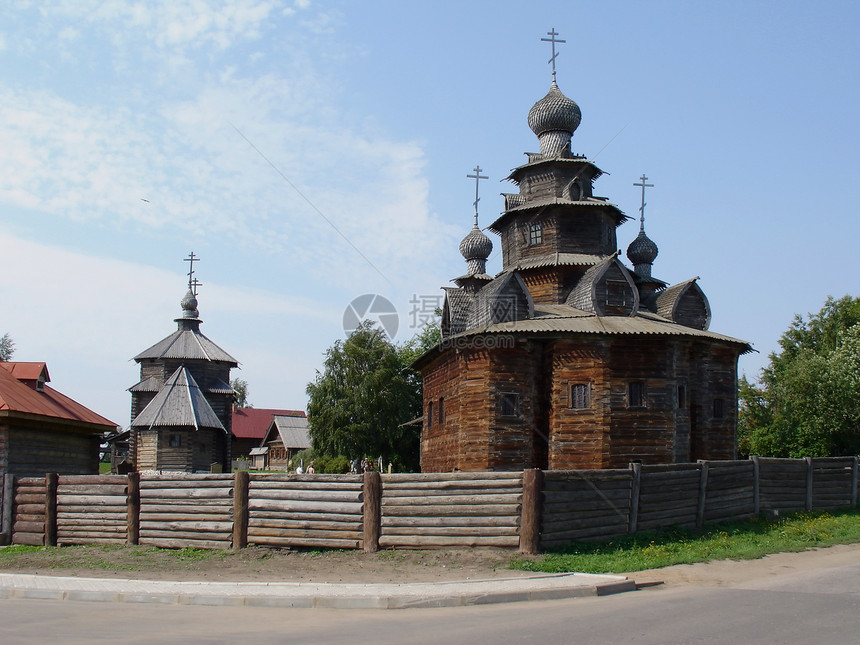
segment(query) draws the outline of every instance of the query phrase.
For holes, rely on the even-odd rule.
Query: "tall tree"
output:
[[[230,384],[234,392],[234,402],[237,408],[253,408],[253,407],[248,400],[249,387],[247,381],[246,381],[237,377],[231,380]]]
[[[794,457],[857,454],[860,449],[860,298],[844,297],[837,300],[829,297],[820,312],[809,315],[807,321],[798,315],[780,339],[781,351],[770,355],[768,366],[763,370],[760,387],[741,379],[739,391],[739,451],[743,454],[758,454],[764,456]]]
[[[15,350],[15,343],[7,331],[0,339],[0,361],[11,361]]]
[[[409,354],[388,341],[384,332],[365,320],[345,341],[338,340],[327,350],[322,373],[318,372],[314,381],[307,386],[309,430],[314,450],[321,454],[333,456],[342,455],[349,458],[382,457],[384,462],[391,462],[400,470],[417,470],[419,453],[419,431],[413,426],[403,425],[416,416],[416,388],[405,362]],[[419,386],[417,409],[419,415],[421,407]]]

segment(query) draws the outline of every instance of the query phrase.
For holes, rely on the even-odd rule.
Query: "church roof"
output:
[[[508,271],[525,269],[540,268],[550,266],[592,266],[601,263],[605,258],[598,255],[556,252],[535,257],[522,259],[509,267]]]
[[[486,229],[500,235],[503,223],[513,214],[527,212],[553,206],[601,207],[609,209],[615,213],[615,225],[619,226],[630,218],[616,205],[606,200],[593,197],[580,200],[572,200],[561,197],[551,197],[553,198],[531,200],[526,203],[512,207],[506,211]]]
[[[151,402],[137,416],[132,423],[132,427],[190,427],[196,430],[207,428],[224,430],[223,425],[209,404],[192,376],[186,367],[181,366],[174,372]]]
[[[230,363],[234,366],[238,366],[238,361],[203,334],[197,329],[180,329],[134,357],[137,362],[148,359],[159,359],[204,360]]]

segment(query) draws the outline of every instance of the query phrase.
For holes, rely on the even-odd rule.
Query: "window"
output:
[[[177,448],[181,447],[181,436],[178,434],[170,434],[168,437],[168,446],[172,448]]]
[[[646,407],[646,389],[644,381],[631,381],[628,385],[628,407]]]
[[[725,404],[724,399],[720,398],[715,398],[713,401],[713,419],[723,419],[725,416]]]
[[[427,410],[427,426],[432,428],[433,422],[433,403],[432,401],[428,403]]]
[[[439,424],[443,426],[445,418],[444,403],[444,398],[440,398],[439,401]]]
[[[687,402],[686,385],[678,385],[677,392],[677,405],[678,409],[685,409],[687,406]]]
[[[620,281],[607,281],[606,286],[606,305],[610,307],[624,307],[626,304],[626,299],[627,283]]]
[[[589,384],[580,383],[578,384],[572,384],[570,388],[570,408],[575,409],[584,409],[590,407],[590,388]]]
[[[529,245],[538,245],[543,243],[543,239],[542,224],[538,223],[534,223],[529,226]]]
[[[518,416],[518,394],[514,393],[501,393],[499,401],[500,407],[499,411],[500,416],[509,417],[514,417]]]

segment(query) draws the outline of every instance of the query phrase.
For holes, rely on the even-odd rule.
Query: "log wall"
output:
[[[61,545],[112,543],[123,544],[127,542],[127,511],[128,477],[121,475],[109,475],[107,476],[60,476],[58,480],[57,493],[57,543]]]
[[[126,476],[80,476],[48,474],[43,477],[5,477],[7,519],[13,544],[31,545],[125,543],[174,548],[241,548],[249,544],[282,548],[300,547],[365,549],[398,548],[504,547],[532,553],[576,540],[600,540],[638,531],[748,517],[759,512],[856,507],[858,496],[858,458],[851,457],[817,459],[754,459],[651,466],[634,463],[623,469],[591,469],[512,472],[334,475],[274,475],[240,472],[233,475],[147,474],[132,473]]]
[[[254,545],[281,547],[325,547],[363,549],[363,479],[361,475],[281,475],[251,474],[248,495],[248,519],[247,542]]]
[[[182,475],[178,473],[157,475],[140,475],[139,544],[171,548],[230,548],[232,544],[233,522],[233,475]]]
[[[519,524],[522,500],[522,473],[449,473],[445,474],[395,474],[382,476],[381,528],[378,547],[423,548],[454,547],[485,547],[489,546],[518,548],[519,542]]]

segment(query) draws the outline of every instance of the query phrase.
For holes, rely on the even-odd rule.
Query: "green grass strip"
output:
[[[573,542],[566,546],[533,558],[515,557],[509,567],[520,570],[554,573],[575,571],[589,573],[622,573],[675,565],[726,559],[742,560],[759,558],[770,553],[800,551],[812,548],[860,542],[860,511],[851,509],[829,512],[812,511],[791,514],[777,520],[770,520],[760,517],[739,521],[709,525],[701,529],[673,528],[657,532],[644,532],[600,542]]]

